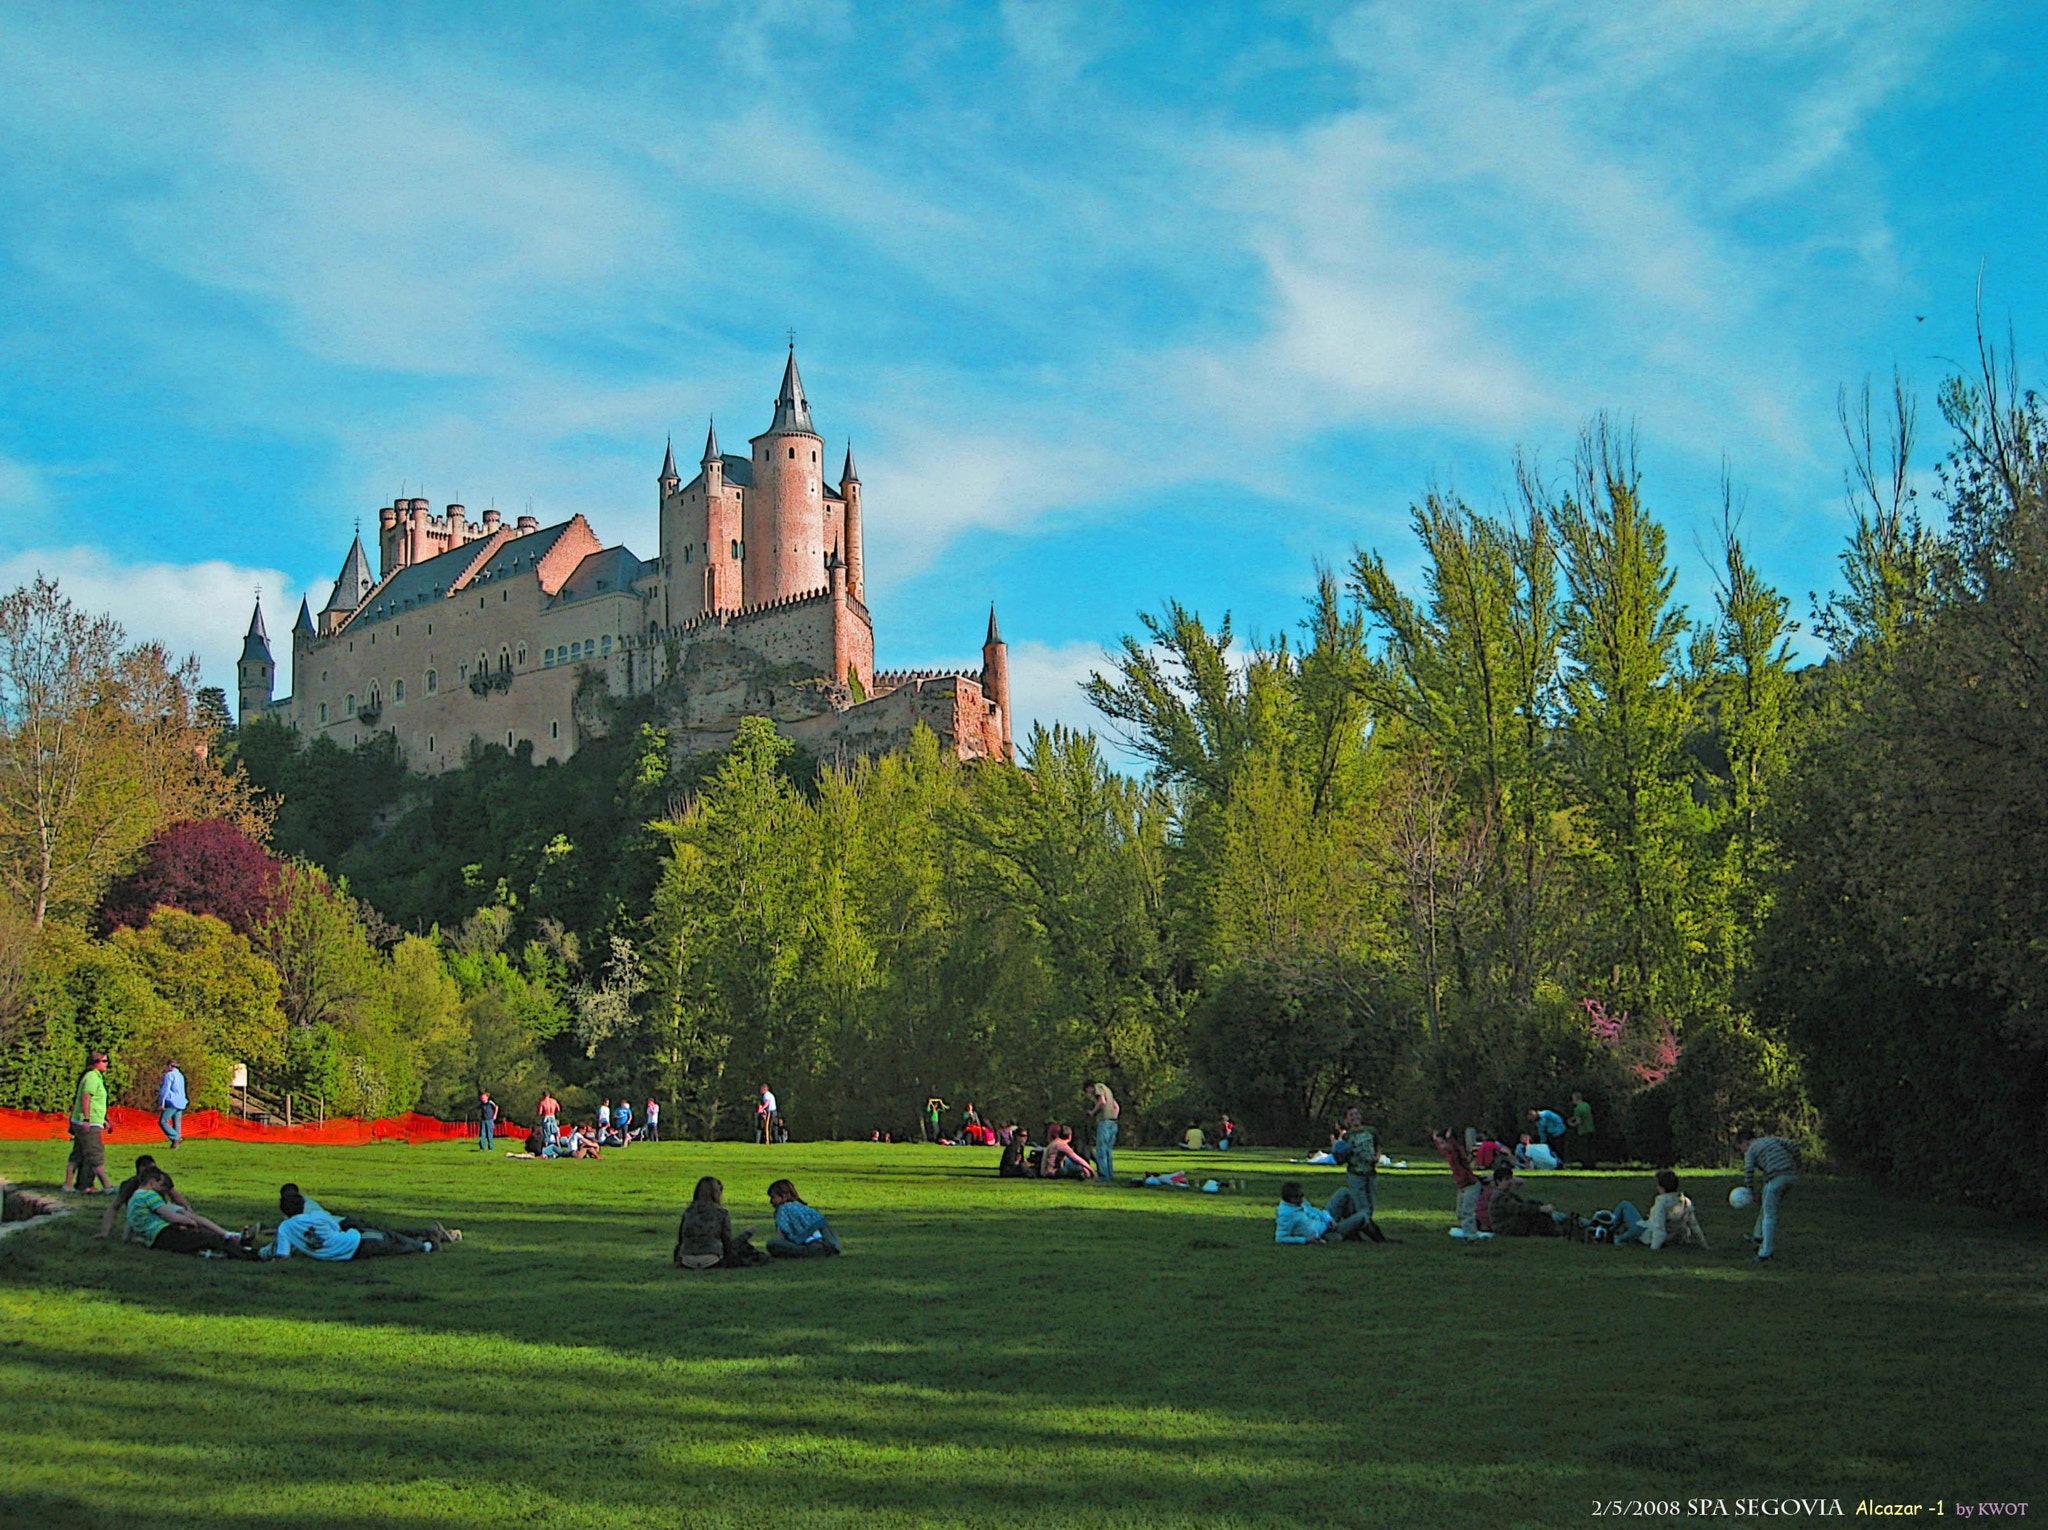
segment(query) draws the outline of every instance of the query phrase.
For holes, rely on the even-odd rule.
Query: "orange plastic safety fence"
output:
[[[187,1138],[322,1145],[363,1145],[375,1141],[425,1142],[474,1138],[477,1132],[473,1123],[447,1122],[414,1112],[386,1118],[331,1117],[326,1120],[287,1126],[254,1122],[213,1110],[190,1110],[183,1115],[180,1134]],[[68,1120],[64,1114],[0,1108],[0,1140],[46,1140],[68,1138]],[[108,1109],[107,1140],[136,1142],[163,1137],[156,1114],[123,1105]],[[498,1136],[509,1138],[525,1137],[526,1130],[501,1119],[494,1129]]]

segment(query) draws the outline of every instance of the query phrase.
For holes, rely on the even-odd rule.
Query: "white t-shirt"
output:
[[[353,1230],[343,1230],[338,1221],[316,1203],[308,1200],[302,1212],[283,1220],[278,1226],[275,1241],[270,1251],[273,1257],[287,1258],[295,1251],[319,1260],[340,1261],[352,1258],[361,1242],[361,1234]]]
[[[650,1125],[659,1120],[659,1107],[657,1102],[649,1101],[646,1112],[646,1119]]]
[[[776,1098],[771,1091],[763,1089],[760,1099],[760,1108],[764,1113],[772,1114],[776,1112],[778,1108]]]

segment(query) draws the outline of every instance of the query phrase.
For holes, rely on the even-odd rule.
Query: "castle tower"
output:
[[[865,604],[864,569],[861,511],[861,488],[849,440],[842,472],[840,490],[845,506],[844,515],[845,533],[843,546],[849,589],[854,599]]]
[[[824,444],[813,428],[792,345],[769,430],[752,439],[754,488],[743,500],[741,598],[748,605],[817,592],[819,571],[826,555],[821,456]]]
[[[268,639],[259,597],[246,635],[237,669],[238,689],[238,720],[244,725],[263,712],[271,703],[274,693],[276,667]]]
[[[338,577],[332,594],[320,617],[319,627],[322,635],[329,635],[338,628],[348,615],[360,607],[375,585],[359,534],[357,534]]]
[[[676,493],[681,485],[673,453],[672,436],[668,441],[662,466],[658,479],[658,506]]]
[[[984,694],[997,705],[1000,713],[1002,745],[1002,757],[1006,760],[1013,758],[1012,712],[1006,644],[1000,636],[993,603],[983,649],[983,664],[982,679]]]

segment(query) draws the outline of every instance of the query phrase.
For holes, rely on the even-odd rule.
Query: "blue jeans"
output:
[[[183,1108],[166,1106],[160,1112],[159,1125],[172,1146],[177,1146],[181,1141]]]
[[[494,1123],[488,1119],[480,1119],[479,1128],[479,1150],[486,1151],[492,1149],[494,1138]]]
[[[1640,1241],[1647,1222],[1630,1201],[1624,1200],[1615,1207],[1618,1225],[1613,1242]]]
[[[1113,1150],[1118,1134],[1118,1122],[1115,1118],[1099,1119],[1096,1126],[1095,1159],[1098,1179],[1108,1183],[1113,1177]]]
[[[1760,1240],[1759,1257],[1767,1257],[1773,1254],[1779,1204],[1784,1195],[1799,1177],[1796,1173],[1785,1173],[1773,1177],[1766,1182],[1761,1192],[1759,1214],[1753,1234]]]

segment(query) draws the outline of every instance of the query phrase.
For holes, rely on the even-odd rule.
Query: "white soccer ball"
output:
[[[1748,1186],[1737,1185],[1729,1193],[1729,1203],[1735,1210],[1749,1210],[1755,1203],[1754,1192]]]

